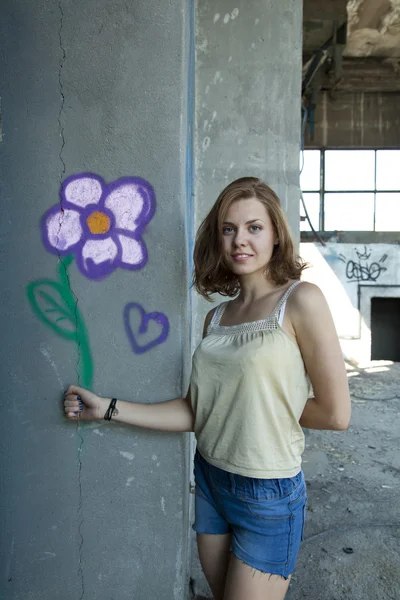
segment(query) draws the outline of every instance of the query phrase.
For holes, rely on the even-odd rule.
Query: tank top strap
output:
[[[291,293],[301,282],[299,279],[291,284],[282,297],[278,303],[275,309],[273,314],[277,319],[280,326],[282,326],[286,305],[288,299]]]
[[[218,326],[222,317],[222,315],[225,309],[227,303],[223,302],[218,306],[214,312],[211,320],[208,327],[208,333],[214,326]]]

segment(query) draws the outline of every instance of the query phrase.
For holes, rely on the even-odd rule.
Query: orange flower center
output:
[[[105,234],[110,228],[110,220],[108,216],[104,213],[98,211],[94,211],[87,219],[87,223],[91,233],[94,234]]]

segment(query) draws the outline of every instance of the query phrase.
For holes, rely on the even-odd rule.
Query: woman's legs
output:
[[[227,575],[223,600],[283,600],[286,594],[290,581],[290,576],[286,581],[283,576],[272,574],[264,573],[253,568],[247,565],[237,558],[235,555],[231,554],[228,572]]]
[[[214,600],[284,600],[290,581],[290,577],[286,580],[279,575],[264,573],[247,565],[230,552],[231,533],[219,535],[209,534],[197,534],[198,549],[201,565],[213,595]]]
[[[196,493],[195,502],[195,522],[193,527],[196,532],[200,561],[215,600],[284,600],[291,578],[285,579],[294,569],[303,529],[306,492],[302,471],[292,478],[254,480],[224,471],[207,463],[200,455],[196,455],[195,464]]]
[[[213,593],[214,600],[223,600],[225,584],[231,553],[230,554],[231,533],[225,534],[197,534],[197,539],[198,551],[201,565],[208,583]],[[245,599],[250,600],[250,596]]]

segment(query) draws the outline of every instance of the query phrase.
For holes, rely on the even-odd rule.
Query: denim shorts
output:
[[[245,477],[227,472],[211,465],[196,451],[194,466],[196,488],[195,495],[195,522],[193,526],[194,531],[199,534],[232,534],[231,550],[236,557],[255,569],[267,573],[281,575],[286,579],[294,571],[301,540],[303,536],[306,507],[306,487],[302,470],[292,478],[264,479]]]

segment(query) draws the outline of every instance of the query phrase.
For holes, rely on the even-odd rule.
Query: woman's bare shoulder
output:
[[[301,281],[300,284],[295,287],[289,297],[289,303],[291,308],[302,313],[310,311],[314,311],[319,308],[325,307],[327,303],[324,295],[320,288],[315,284],[307,281]]]

